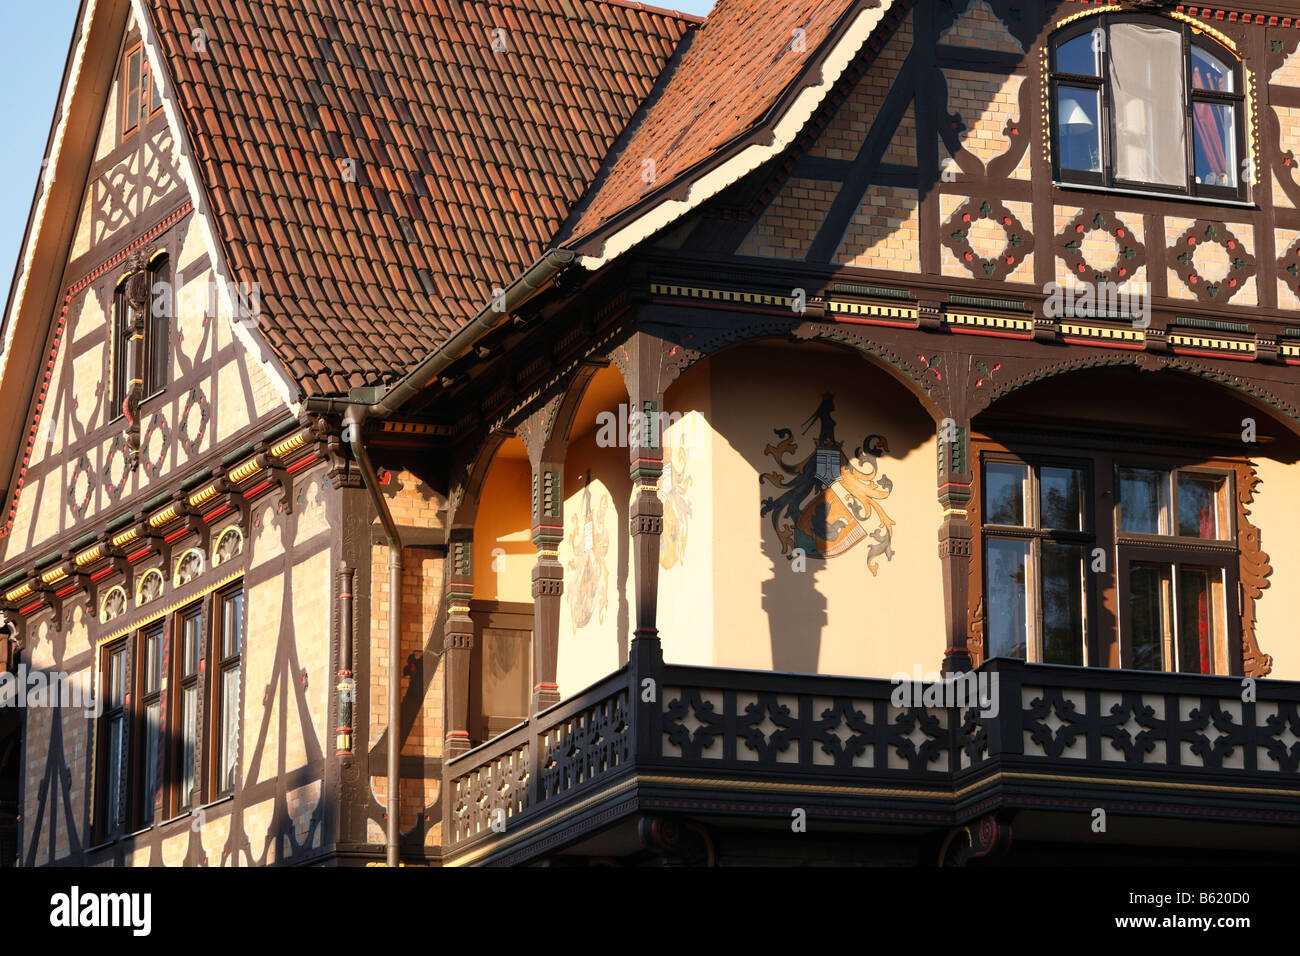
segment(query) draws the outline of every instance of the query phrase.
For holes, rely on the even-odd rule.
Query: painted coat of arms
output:
[[[851,457],[843,451],[843,442],[835,438],[834,395],[827,393],[811,416],[804,422],[804,436],[815,422],[820,427],[813,450],[796,463],[785,460],[798,454],[798,442],[790,429],[774,429],[779,442],[765,446],[765,454],[773,458],[780,470],[765,473],[760,481],[776,486],[782,493],[763,499],[761,515],[769,515],[785,555],[789,556],[798,548],[809,558],[829,559],[845,553],[863,541],[868,541],[867,567],[875,576],[880,555],[892,561],[892,532],[895,523],[880,504],[892,492],[892,481],[879,472],[878,458],[888,450],[884,437],[877,434],[867,436]]]
[[[688,452],[684,445],[676,445],[670,454],[665,455],[658,493],[664,508],[659,560],[662,568],[669,569],[679,563],[684,562],[688,527],[693,508],[685,494],[694,480],[687,474]]]
[[[568,599],[574,632],[585,626],[596,616],[600,623],[604,622],[608,599],[608,574],[607,559],[609,548],[609,537],[606,525],[606,512],[610,500],[603,495],[593,514],[591,490],[589,485],[583,490],[581,516],[567,539],[573,555],[567,563],[565,595]]]

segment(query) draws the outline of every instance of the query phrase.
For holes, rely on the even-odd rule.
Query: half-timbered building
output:
[[[0,849],[23,865],[886,863],[1263,861],[1295,854],[1300,824],[1300,545],[1292,531],[1300,461],[1300,18],[1281,0],[1207,6],[1151,0],[722,0],[705,20],[618,0],[84,1],[4,323],[0,601],[7,636],[0,662]]]

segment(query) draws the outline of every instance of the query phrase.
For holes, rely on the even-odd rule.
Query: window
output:
[[[986,460],[983,478],[983,536],[986,604],[985,623],[986,655],[1071,665],[1084,665],[1089,618],[1085,570],[1094,544],[1090,514],[1089,467],[1077,461]]]
[[[104,648],[101,667],[103,685],[100,692],[104,701],[104,708],[100,720],[98,746],[101,756],[97,781],[98,791],[101,795],[98,831],[99,838],[104,838],[121,830],[125,785],[125,759],[127,714],[125,707],[126,695],[127,641],[121,640]]]
[[[105,647],[101,659],[101,693],[106,704],[98,724],[96,834],[101,841],[159,822],[156,807],[164,820],[194,809],[199,803],[231,794],[237,782],[238,739],[243,625],[242,584],[214,594]]]
[[[178,720],[174,764],[171,768],[171,778],[174,782],[172,804],[174,814],[193,808],[196,778],[195,765],[198,743],[200,695],[202,688],[199,664],[202,640],[202,605],[194,605],[180,613],[178,646],[172,656],[174,676],[172,682],[174,693],[169,710]]]
[[[1232,500],[1232,480],[1228,474],[1192,470],[1120,465],[1117,469],[1117,573],[1121,597],[1121,652],[1127,668],[1204,674],[1229,673],[1232,665],[1228,651],[1229,622],[1235,614],[1237,558],[1233,520],[1227,504]]]
[[[212,711],[211,739],[214,743],[213,752],[211,794],[215,797],[232,793],[237,782],[240,681],[243,620],[243,592],[242,587],[218,593],[216,597],[216,624],[213,642],[214,705]]]
[[[114,291],[114,310],[111,382],[112,411],[110,420],[122,415],[134,375],[139,374],[142,388],[141,400],[146,400],[162,392],[169,380],[171,320],[173,299],[169,256],[159,252],[150,261],[147,269],[149,292],[142,347],[142,360],[138,366],[131,349],[134,321],[127,299],[127,287],[130,277],[124,278]]]
[[[1245,200],[1242,158],[1245,152],[1241,64],[1233,53],[1187,25],[1149,16],[1109,16],[1084,19],[1053,39],[1051,73],[1055,173],[1059,182],[1155,191],[1231,200]]]
[[[147,827],[153,824],[155,804],[160,784],[159,773],[159,750],[161,739],[161,708],[163,623],[159,622],[138,633],[137,659],[140,663],[138,694],[139,699],[137,737],[143,744],[136,755],[135,777],[138,782],[135,822],[138,827]]]
[[[170,318],[172,314],[172,288],[168,257],[164,254],[158,254],[150,261],[148,270],[150,291],[149,310],[146,322],[143,398],[147,399],[163,391],[169,379],[170,349]]]
[[[111,400],[110,421],[124,414],[125,401],[128,394],[131,365],[130,360],[130,353],[133,324],[126,298],[126,279],[116,287],[114,294],[114,307],[111,383]]]
[[[1069,440],[1027,437],[1033,430],[1017,425],[1014,445],[981,435],[973,444],[979,465],[976,480],[979,545],[973,556],[981,587],[973,594],[971,610],[983,631],[983,658],[1004,657],[1061,665],[1087,665],[1206,674],[1238,674],[1242,666],[1241,555],[1235,486],[1250,469],[1241,458],[1145,452],[1138,440],[1115,441],[1092,432],[1069,433]]]
[[[128,50],[123,62],[124,73],[121,78],[123,119],[122,128],[123,138],[131,134],[161,106],[156,85],[152,81],[148,61],[141,46],[138,42]]]

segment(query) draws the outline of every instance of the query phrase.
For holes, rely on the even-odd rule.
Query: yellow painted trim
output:
[[[137,540],[139,536],[138,529],[132,528],[127,531],[115,536],[111,540],[111,544],[115,547],[122,547]]]
[[[143,606],[141,595],[144,586],[151,576],[156,574],[160,581],[166,586],[166,579],[160,568],[149,568],[142,573],[139,580],[136,585],[135,603],[137,607]]]
[[[1053,32],[1072,23],[1087,17],[1100,15],[1105,13],[1121,11],[1123,8],[1118,5],[1111,5],[1095,9],[1082,11],[1068,16],[1056,22]]]
[[[94,547],[79,554],[75,557],[74,562],[78,567],[84,567],[101,559],[104,555],[101,545],[95,545]]]
[[[759,305],[777,305],[789,308],[794,301],[793,297],[763,293],[757,293],[658,283],[652,283],[650,287],[652,294]]]
[[[255,460],[251,459],[246,461],[229,472],[228,479],[235,484],[239,484],[258,474],[263,469]]]
[[[870,303],[859,303],[835,301],[827,301],[827,307],[828,311],[835,313],[915,320],[918,312],[917,308],[913,306],[889,306]]]
[[[1145,342],[1145,332],[1139,329],[1125,328],[1115,328],[1068,323],[1059,323],[1059,329],[1063,335],[1137,342]]]
[[[1205,337],[1175,333],[1169,335],[1168,339],[1170,346],[1181,346],[1253,354],[1257,348],[1253,342]]]
[[[30,583],[25,583],[5,593],[5,599],[10,602],[17,601],[33,593],[34,589]]]
[[[218,494],[216,484],[211,484],[189,497],[189,505],[198,507],[213,498]]]
[[[69,575],[68,571],[64,565],[40,575],[42,582],[48,585],[54,584],[68,577]]]
[[[210,583],[200,590],[186,596],[183,600],[179,600],[160,608],[148,615],[99,638],[96,642],[97,648],[140,628],[144,627],[243,576],[244,572],[240,571]]]
[[[306,442],[306,438],[304,433],[300,432],[290,438],[271,447],[270,452],[274,457],[280,458],[303,446]]]
[[[170,522],[178,517],[178,506],[174,504],[151,516],[148,521],[151,527],[157,528]]]
[[[947,323],[954,325],[1000,329],[1006,329],[1027,332],[1033,332],[1033,320],[1029,319],[983,316],[964,313],[946,313],[943,318]]]

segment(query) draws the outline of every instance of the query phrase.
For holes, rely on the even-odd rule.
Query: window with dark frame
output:
[[[113,326],[110,421],[124,414],[124,403],[129,390],[130,364],[130,342],[132,331],[132,320],[126,298],[126,279],[115,288],[113,304]]]
[[[169,258],[164,254],[155,257],[149,264],[149,282],[150,288],[149,313],[146,319],[145,352],[146,358],[144,372],[143,398],[147,399],[163,391],[168,382],[170,358],[170,319],[173,299]]]
[[[239,711],[243,625],[243,592],[242,585],[220,592],[216,596],[216,619],[211,660],[215,661],[211,737],[214,743],[213,750],[211,797],[216,798],[232,793],[237,782]]]
[[[171,769],[173,783],[172,816],[193,808],[196,778],[195,765],[198,742],[200,703],[202,688],[200,669],[203,618],[201,604],[196,604],[181,611],[176,632],[179,636],[172,654],[172,676],[173,697],[169,711],[178,722],[175,736],[174,763]]]
[[[1200,470],[1120,465],[1116,470],[1117,504],[1117,572],[1121,598],[1121,636],[1130,668],[1204,674],[1228,674],[1232,662],[1227,652],[1231,621],[1236,613],[1237,554],[1230,501],[1234,501],[1231,475]]]
[[[980,449],[980,538],[984,656],[1073,665],[1106,663],[1105,644],[1112,645],[1111,662],[1123,668],[1205,674],[1231,674],[1240,665],[1232,642],[1240,640],[1238,579],[1240,558],[1235,523],[1235,473],[1229,459],[1207,459],[1208,464],[1174,464],[1117,451],[1080,452],[1078,459],[1016,450],[994,443]],[[1105,556],[1100,568],[1092,567],[1099,547]],[[1097,615],[1101,604],[1114,609],[1114,615]],[[1108,633],[1098,634],[1101,619]]]
[[[986,605],[985,628],[986,654],[1056,664],[1079,665],[1086,663],[1086,647],[1090,616],[1088,612],[1087,565],[1095,542],[1090,509],[1090,463],[1061,460],[1016,459],[1009,457],[986,460],[984,467],[983,537]]]
[[[160,784],[158,771],[162,726],[162,664],[163,622],[158,621],[139,632],[136,660],[140,662],[138,690],[138,725],[136,738],[143,743],[136,753],[134,775],[139,784],[137,791],[138,797],[134,822],[139,827],[149,827],[154,821],[154,808]]]
[[[1058,182],[1242,201],[1248,197],[1242,159],[1246,155],[1242,64],[1231,51],[1187,25],[1147,15],[1112,15],[1085,19],[1054,36],[1051,47],[1051,97],[1054,171]]]
[[[129,48],[123,59],[122,92],[122,138],[129,136],[162,106],[156,85],[153,81],[146,56],[141,43],[137,42]]]
[[[162,817],[168,820],[193,809],[197,804],[230,795],[236,786],[243,633],[243,582],[214,594],[211,629],[201,600],[174,614],[168,664],[163,664],[165,620],[155,621],[105,647],[101,653],[101,691],[105,704],[98,726],[96,838],[104,842],[132,829],[146,828],[156,823],[155,807],[159,793],[163,794]],[[204,659],[215,665],[204,668]]]
[[[141,401],[145,401],[163,392],[169,382],[170,368],[171,316],[173,312],[173,290],[169,256],[164,253],[155,256],[148,266],[149,295],[144,325],[142,381]],[[113,303],[113,327],[110,422],[124,414],[124,404],[130,389],[132,370],[131,339],[134,324],[126,294],[129,277],[115,287]]]
[[[101,755],[97,780],[99,798],[97,837],[104,839],[121,830],[123,825],[121,813],[126,789],[125,768],[125,750],[127,746],[127,711],[126,707],[127,669],[127,641],[122,639],[102,649],[101,665],[102,695],[104,706],[100,719],[98,748]]]

